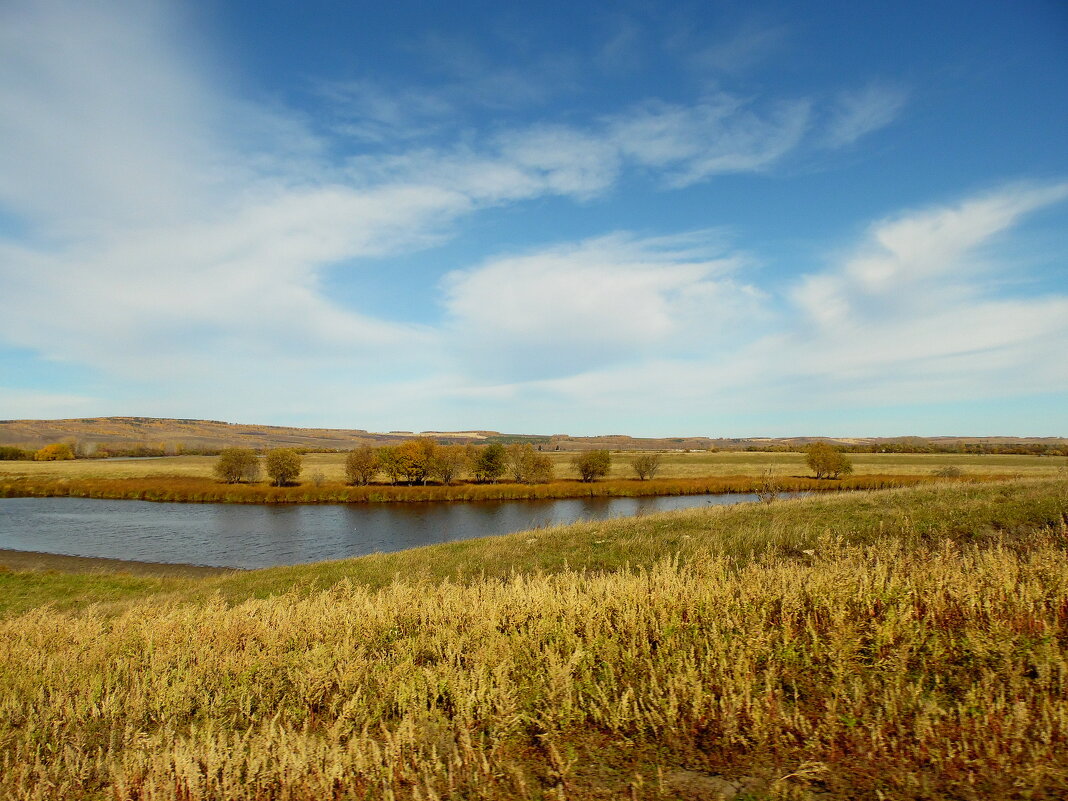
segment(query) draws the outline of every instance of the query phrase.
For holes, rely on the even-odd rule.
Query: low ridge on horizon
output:
[[[122,444],[143,443],[162,444],[165,449],[181,451],[179,446],[205,448],[239,445],[276,446],[286,445],[311,449],[343,450],[362,444],[385,444],[417,436],[437,437],[447,441],[474,442],[520,440],[548,443],[557,448],[566,449],[604,445],[618,450],[639,449],[690,449],[804,444],[815,441],[852,445],[913,441],[944,444],[961,443],[1068,443],[1065,437],[1023,437],[1008,435],[946,435],[931,437],[904,435],[891,437],[841,436],[813,434],[778,437],[719,437],[704,435],[649,437],[615,433],[586,435],[503,432],[491,429],[465,429],[453,431],[397,429],[381,432],[358,428],[291,426],[243,423],[197,418],[162,418],[124,415],[106,417],[0,420],[0,444],[34,449],[67,438],[94,444]]]

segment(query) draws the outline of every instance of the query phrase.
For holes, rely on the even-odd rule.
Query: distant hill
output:
[[[314,450],[347,450],[362,444],[379,445],[399,442],[417,435],[411,432],[375,433],[360,429],[326,429],[238,424],[210,420],[136,417],[106,417],[51,420],[0,420],[0,445],[12,445],[24,448],[37,448],[52,442],[69,442],[90,455],[99,446],[114,446],[118,449],[142,445],[148,450],[174,453],[212,451],[231,446],[259,448],[290,447]],[[484,441],[500,434],[496,432],[432,432],[432,436],[441,441]]]
[[[406,431],[372,432],[362,429],[305,428],[231,423],[213,420],[136,417],[103,417],[50,420],[0,420],[0,445],[36,449],[53,442],[69,442],[82,454],[90,455],[99,450],[153,453],[182,453],[215,452],[224,447],[237,446],[257,448],[290,447],[312,450],[346,450],[365,444],[374,446],[392,444],[417,436],[429,436],[442,443],[529,442],[544,450],[574,451],[606,448],[616,450],[799,450],[812,441],[823,440],[850,450],[903,450],[907,451],[972,449],[985,450],[1020,447],[1045,452],[1068,451],[1068,439],[1055,437],[1033,438],[1005,437],[960,437],[834,438],[817,436],[782,438],[715,438],[699,436],[639,438],[621,434],[581,437],[566,435],[509,434],[487,430],[410,432]]]

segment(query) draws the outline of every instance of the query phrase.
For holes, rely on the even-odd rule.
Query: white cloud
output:
[[[613,121],[611,138],[623,154],[643,165],[668,170],[667,184],[674,187],[688,186],[718,174],[765,170],[798,145],[808,126],[809,108],[806,101],[782,102],[773,104],[761,114],[751,104],[722,93],[693,106],[683,107],[656,103]]]
[[[839,93],[829,111],[826,126],[825,141],[828,147],[838,148],[850,145],[866,135],[889,125],[896,120],[907,102],[907,93],[900,87],[874,83],[856,91]]]
[[[45,0],[38,2],[11,2],[0,8],[0,115],[0,151],[4,154],[0,171],[0,204],[12,208],[52,233],[84,233],[102,224],[143,223],[193,212],[223,168],[200,133],[216,105],[189,75],[165,32],[170,21],[156,5],[123,3],[119,14],[98,4],[74,4]],[[190,172],[189,163],[205,168]]]
[[[597,64],[603,71],[615,74],[633,72],[643,62],[643,31],[641,26],[624,15],[613,19],[606,24],[605,36],[594,57]]]
[[[869,230],[866,242],[837,269],[805,277],[794,290],[793,299],[808,318],[829,329],[866,325],[874,318],[888,317],[899,320],[955,303],[968,302],[983,292],[985,278],[999,269],[996,264],[989,263],[978,249],[1018,222],[1025,214],[1068,197],[1068,184],[1010,187],[954,205],[911,213],[877,223]]]
[[[691,58],[695,66],[718,73],[736,74],[748,71],[765,61],[781,50],[787,38],[788,30],[784,25],[759,25],[751,22],[738,30],[728,38],[718,40],[698,50]]]
[[[458,111],[455,103],[440,92],[406,87],[388,87],[364,78],[340,82],[327,82],[320,85],[318,93],[331,102],[334,114],[339,118],[333,128],[342,135],[370,143],[385,144],[399,140],[409,140],[427,137],[439,132]]]
[[[329,149],[296,115],[235,100],[212,86],[174,36],[177,21],[160,6],[119,2],[92,6],[49,0],[9,4],[2,13],[0,108],[6,123],[1,133],[0,203],[21,217],[34,236],[0,243],[0,271],[10,311],[0,319],[0,338],[53,359],[72,361],[141,380],[242,374],[257,368],[272,373],[281,362],[353,368],[378,361],[415,370],[431,369],[445,343],[429,327],[388,321],[335,302],[320,289],[325,274],[339,264],[418,249],[437,243],[459,218],[485,206],[550,195],[588,198],[608,190],[629,165],[665,171],[674,183],[689,183],[716,173],[766,167],[796,142],[804,114],[771,105],[764,113],[723,95],[692,106],[648,105],[583,126],[544,125],[508,130],[469,145],[363,157],[339,171],[322,155]],[[676,312],[737,293],[728,280],[708,278],[711,262],[683,263],[679,254],[661,253],[639,264],[633,243],[617,244],[583,275],[594,281],[613,268],[626,284],[606,292],[652,344],[680,325]],[[387,96],[367,82],[345,86],[354,124],[373,124],[387,134],[440,116],[459,103],[424,93]],[[548,285],[565,280],[561,257]],[[599,323],[605,331],[620,331],[608,314]],[[470,76],[470,65],[456,64],[457,79]],[[48,308],[51,324],[39,326],[41,310]],[[603,337],[600,351],[620,349]]]
[[[808,130],[809,104],[803,100],[760,105],[720,93],[688,106],[651,101],[586,126],[546,124],[502,131],[476,149],[468,143],[454,148],[428,148],[387,156],[362,156],[350,160],[350,172],[362,183],[381,181],[418,181],[450,187],[482,203],[511,202],[546,194],[588,199],[609,190],[627,168],[648,169],[665,188],[680,188],[724,174],[765,171],[797,147]]]
[[[1068,391],[1068,294],[1013,298],[999,297],[994,283],[1015,267],[1000,247],[998,256],[989,248],[1026,215],[1068,197],[1068,184],[1011,186],[949,206],[908,213],[874,224],[853,252],[785,291],[785,306],[774,313],[770,295],[731,279],[731,264],[692,269],[687,259],[664,258],[660,266],[618,256],[620,244],[641,253],[642,241],[618,237],[497,262],[459,277],[453,302],[467,340],[487,339],[480,356],[498,380],[481,384],[487,405],[505,398],[518,410],[547,397],[549,407],[586,410],[588,425],[604,432],[646,419],[653,408],[658,420],[707,420],[710,431],[723,416],[762,415],[782,431],[811,411],[972,401]],[[677,290],[710,286],[721,301],[676,306]],[[604,350],[582,350],[585,335],[599,345],[604,330]],[[605,251],[624,266],[605,266]],[[708,327],[713,319],[724,323],[718,332]],[[467,389],[473,403],[480,393]]]
[[[14,389],[0,387],[0,406],[6,419],[39,419],[45,417],[59,417],[79,414],[88,415],[98,400],[86,396],[67,393],[59,393]]]
[[[464,358],[463,366],[480,374],[505,377],[565,375],[619,361],[635,362],[655,354],[707,354],[737,337],[738,331],[752,325],[760,303],[760,292],[733,277],[744,260],[725,251],[708,232],[685,237],[638,239],[622,233],[517,256],[495,259],[475,269],[455,272],[445,277],[445,305],[450,317],[451,350]]]

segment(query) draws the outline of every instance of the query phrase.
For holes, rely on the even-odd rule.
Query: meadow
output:
[[[611,473],[603,480],[582,484],[570,463],[571,452],[550,452],[557,479],[547,484],[517,484],[505,481],[482,485],[462,481],[452,486],[394,486],[379,482],[365,488],[344,485],[344,454],[305,454],[302,474],[297,486],[274,488],[264,482],[248,485],[224,485],[211,477],[215,456],[186,456],[143,459],[85,460],[42,462],[0,462],[0,497],[55,495],[169,501],[259,503],[312,503],[475,500],[693,494],[724,492],[747,493],[759,489],[766,471],[773,475],[783,491],[869,489],[905,486],[935,480],[935,471],[954,466],[966,482],[1021,476],[1053,476],[1064,472],[1068,460],[1056,457],[1001,455],[887,454],[850,454],[855,473],[842,481],[814,481],[802,454],[747,452],[669,452],[662,454],[663,464],[655,481],[637,481],[629,464],[635,453],[613,452]]]
[[[1048,478],[848,493],[577,525],[336,562],[188,579],[95,573],[0,573],[0,797],[16,799],[431,799],[962,798],[1064,798],[1068,786],[1068,480]]]
[[[926,475],[946,466],[958,467],[966,474],[986,474],[1031,476],[1054,475],[1068,466],[1068,458],[1020,455],[924,454],[849,454],[856,475]],[[56,461],[48,462],[0,461],[0,477],[17,475],[54,479],[100,479],[158,477],[211,478],[216,456],[175,456],[158,458]],[[803,476],[809,474],[804,455],[800,453],[709,451],[663,452],[659,478],[700,478],[722,476],[756,476],[769,469],[777,476]],[[306,483],[317,472],[328,482],[344,481],[344,453],[312,453],[304,455],[301,481]],[[639,452],[613,451],[610,478],[629,479],[635,477],[628,461]],[[575,480],[579,477],[569,463],[573,452],[550,452],[557,478]]]

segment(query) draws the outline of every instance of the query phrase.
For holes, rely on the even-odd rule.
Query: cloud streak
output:
[[[478,268],[450,273],[444,280],[445,306],[449,315],[450,351],[460,356],[462,369],[504,380],[567,375],[616,363],[638,364],[652,356],[701,354],[725,346],[760,316],[761,292],[735,277],[746,260],[725,250],[714,232],[699,232],[684,237],[637,238],[623,233],[521,255],[494,259]]]
[[[676,359],[663,350],[639,366],[609,366],[542,382],[540,390],[558,393],[560,402],[637,416],[643,406],[684,414],[698,403],[710,413],[773,412],[783,421],[807,409],[841,409],[972,401],[1068,391],[1068,367],[1062,355],[1068,340],[1068,294],[1012,298],[998,297],[993,288],[1013,270],[1013,263],[990,252],[1026,216],[1068,198],[1068,184],[1012,185],[950,205],[909,212],[874,224],[853,251],[822,271],[803,277],[787,289],[777,310],[762,309],[768,315],[751,337],[729,349],[710,348],[702,358]]]

